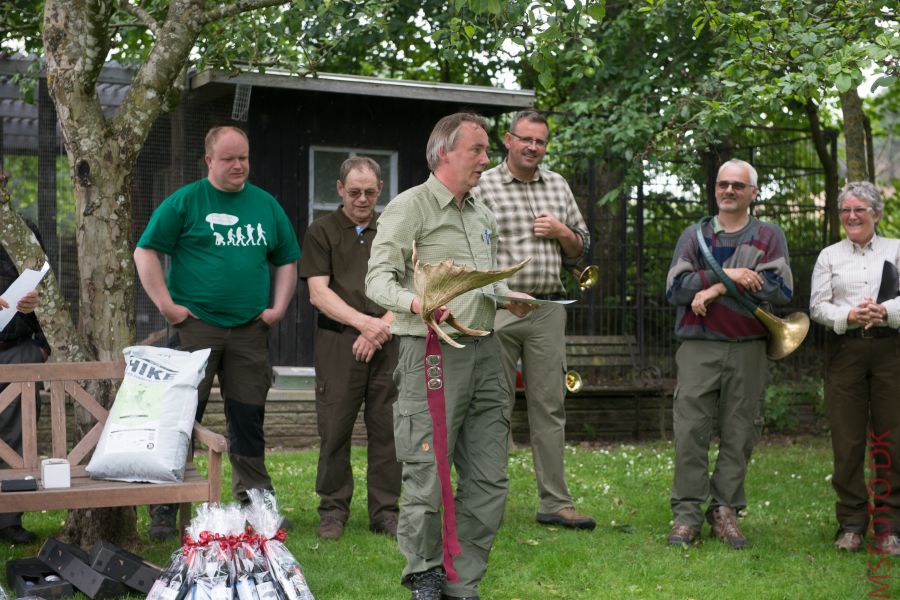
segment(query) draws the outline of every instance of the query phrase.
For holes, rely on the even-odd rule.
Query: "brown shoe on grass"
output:
[[[900,555],[900,538],[897,534],[891,533],[878,543],[879,554],[886,554],[895,556]]]
[[[864,536],[862,533],[843,530],[839,532],[834,545],[837,548],[849,552],[857,552],[861,550],[864,542]]]
[[[397,534],[398,520],[398,514],[393,512],[387,512],[378,522],[372,522],[369,527],[371,532],[379,534],[385,534],[396,538]]]
[[[742,533],[737,523],[737,514],[734,508],[723,506],[720,506],[708,511],[706,517],[712,528],[712,535],[716,538],[727,543],[734,549],[742,549],[748,544],[747,540]]]
[[[573,507],[566,507],[555,513],[536,513],[536,519],[538,523],[546,525],[557,525],[570,528],[579,529],[592,530],[596,527],[596,523],[594,519],[588,516],[577,513]]]
[[[342,536],[344,525],[345,522],[336,517],[326,515],[321,517],[320,524],[316,531],[317,534],[320,538],[336,540]]]
[[[699,540],[700,536],[700,532],[699,528],[676,523],[672,528],[667,538],[668,543],[675,546],[690,545]]]

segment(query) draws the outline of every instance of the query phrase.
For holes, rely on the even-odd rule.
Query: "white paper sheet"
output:
[[[36,271],[32,269],[25,269],[19,276],[0,297],[8,303],[8,308],[0,309],[0,332],[10,322],[17,311],[16,307],[18,303],[26,294],[35,289],[50,268],[50,264],[45,261],[44,265],[40,271]]]
[[[484,295],[504,304],[508,302],[517,302],[534,305],[557,304],[562,304],[564,305],[573,303],[577,300],[572,299],[566,300],[547,300],[527,298],[521,298],[495,294],[487,292],[483,292]]]

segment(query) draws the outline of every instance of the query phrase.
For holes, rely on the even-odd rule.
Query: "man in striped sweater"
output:
[[[744,483],[751,452],[760,438],[767,370],[766,345],[767,329],[750,313],[726,293],[724,285],[702,257],[695,225],[690,225],[680,236],[667,277],[667,299],[677,307],[676,335],[683,341],[677,352],[678,383],[674,401],[675,472],[671,495],[674,524],[667,540],[673,545],[690,544],[699,539],[707,500],[706,519],[712,526],[712,535],[737,549],[748,543],[737,524],[737,513],[747,505]],[[702,230],[706,245],[740,292],[758,304],[786,304],[792,299],[793,283],[783,231],[750,215],[748,210],[758,193],[756,170],[748,163],[733,159],[720,166],[716,184],[717,216],[704,220]],[[709,475],[708,452],[715,417],[718,416],[719,451],[713,473]]]

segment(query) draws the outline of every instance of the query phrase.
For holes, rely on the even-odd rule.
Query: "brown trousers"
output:
[[[833,486],[838,496],[835,515],[842,530],[864,532],[871,521],[877,536],[892,532],[900,533],[900,336],[871,339],[863,339],[829,333],[826,343],[825,388],[826,409],[830,425],[834,458]],[[870,480],[867,486],[865,469],[869,467]],[[872,495],[872,507],[868,502]]]
[[[352,347],[358,335],[357,331],[348,327],[341,333],[323,329],[317,330],[315,338],[316,403],[320,449],[315,489],[320,497],[319,513],[346,521],[349,515],[354,482],[350,459],[350,450],[353,427],[362,404],[367,436],[367,474],[368,510],[370,524],[379,525],[387,513],[397,513],[401,484],[401,466],[396,457],[394,441],[392,405],[397,398],[397,390],[392,379],[399,352],[399,338],[393,338],[377,351],[369,363],[358,362],[353,356]]]

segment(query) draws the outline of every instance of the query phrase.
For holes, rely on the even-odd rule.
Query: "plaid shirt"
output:
[[[559,174],[539,167],[535,177],[532,181],[524,182],[515,178],[509,171],[505,159],[501,164],[483,174],[478,185],[471,193],[481,196],[497,217],[500,234],[498,257],[498,268],[507,268],[529,257],[533,258],[523,269],[508,279],[509,287],[514,290],[534,294],[559,294],[565,291],[559,275],[564,261],[574,263],[586,256],[590,240],[587,227],[574,199],[573,193],[564,178]],[[543,211],[552,214],[583,240],[583,251],[581,257],[565,258],[557,240],[538,238],[533,233],[534,218]]]

